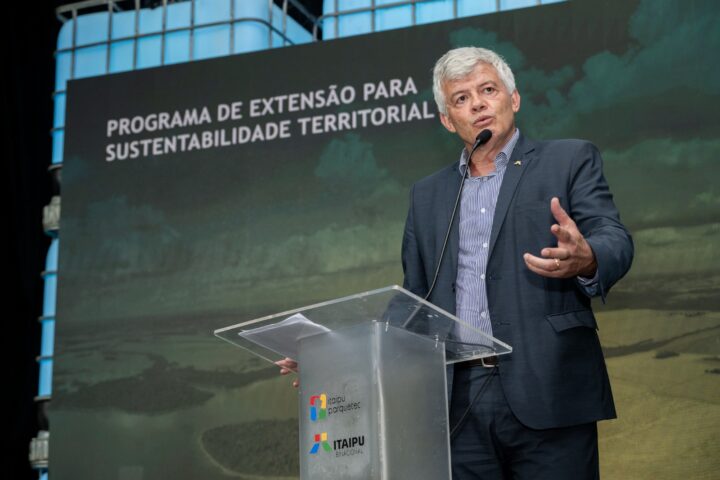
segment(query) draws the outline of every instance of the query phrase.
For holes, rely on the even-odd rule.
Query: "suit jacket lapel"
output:
[[[508,162],[501,187],[499,192],[491,231],[489,256],[492,254],[500,230],[504,222],[510,204],[517,186],[522,176],[527,169],[527,164],[533,159],[534,143],[521,135],[516,145]],[[521,164],[517,164],[518,160]]]

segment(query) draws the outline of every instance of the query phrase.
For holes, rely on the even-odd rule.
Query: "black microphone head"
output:
[[[488,141],[489,141],[492,136],[492,132],[488,129],[485,129],[480,132],[476,138],[476,146],[479,146],[486,143]]]
[[[476,140],[470,152],[469,151],[470,156],[482,145],[486,143],[492,136],[492,132],[488,129],[484,129],[477,135]]]

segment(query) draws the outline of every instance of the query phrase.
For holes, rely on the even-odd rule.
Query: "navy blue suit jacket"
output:
[[[555,222],[550,210],[550,198],[557,197],[593,249],[598,264],[599,292],[603,299],[613,284],[626,273],[632,262],[633,246],[630,234],[621,223],[603,174],[600,154],[594,145],[578,140],[534,141],[521,136],[508,163],[498,198],[491,232],[490,251],[486,273],[488,302],[494,336],[512,346],[513,353],[500,357],[499,374],[506,397],[513,412],[522,423],[531,428],[552,428],[579,424],[615,417],[615,408],[589,297],[579,288],[576,279],[551,279],[532,273],[524,263],[523,254],[527,251],[539,257],[541,248],[558,244],[549,227]],[[435,271],[459,186],[460,177],[457,162],[414,184],[412,190],[402,249],[405,288],[422,297],[426,295]],[[459,236],[456,217],[449,243],[430,302],[454,314]]]

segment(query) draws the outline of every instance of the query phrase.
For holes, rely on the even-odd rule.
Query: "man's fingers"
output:
[[[290,358],[286,357],[285,359],[281,360],[275,362],[275,364],[279,366],[284,367],[296,368],[297,366],[297,362]]]
[[[544,277],[548,277],[552,274],[551,273],[541,269],[539,269],[526,262],[528,269],[534,273]]]
[[[298,363],[293,360],[289,358],[285,358],[285,359],[274,362],[281,369],[280,371],[281,375],[286,375],[287,373],[296,372],[298,368]]]
[[[527,253],[523,257],[527,267],[533,272],[541,276],[554,278],[561,277],[564,271],[562,264],[557,258],[546,259],[540,258]]]
[[[285,357],[285,359],[274,362],[280,369],[280,375],[287,375],[291,373],[296,373],[298,370],[298,363],[290,358]],[[299,386],[299,382],[297,379],[293,379],[292,385],[297,388]]]
[[[542,257],[552,259],[566,260],[570,258],[571,255],[568,249],[564,248],[561,248],[544,248],[541,252]]]
[[[573,222],[572,219],[562,207],[557,197],[553,197],[551,200],[551,211],[553,216],[560,225],[564,225]]]
[[[558,259],[552,258],[547,259],[543,258],[537,257],[528,253],[527,252],[524,256],[525,263],[530,267],[546,272],[554,272],[560,269],[560,264]]]
[[[559,242],[564,242],[568,243],[571,242],[573,237],[568,229],[557,224],[554,224],[551,228],[551,233],[557,238]]]

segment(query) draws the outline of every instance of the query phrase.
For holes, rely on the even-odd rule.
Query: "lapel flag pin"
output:
[[[519,160],[516,160],[514,163],[514,165],[519,166],[523,165],[521,164],[523,163]]]

